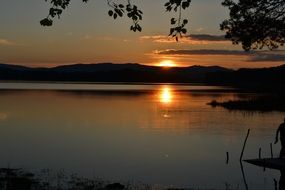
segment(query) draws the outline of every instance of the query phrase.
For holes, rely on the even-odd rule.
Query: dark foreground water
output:
[[[57,170],[63,169],[70,173],[74,172],[87,177],[100,177],[108,180],[121,181],[129,180],[166,186],[208,189],[212,188],[219,189],[245,189],[245,181],[249,189],[274,190],[274,179],[279,180],[280,171],[267,170],[243,163],[245,178],[243,178],[239,161],[239,157],[247,129],[252,129],[244,154],[244,158],[258,158],[258,149],[262,147],[262,157],[270,157],[270,143],[273,142],[276,129],[283,120],[285,114],[280,112],[257,113],[241,112],[233,112],[220,108],[213,108],[205,104],[213,100],[219,101],[251,96],[255,94],[237,93],[221,87],[165,85],[126,85],[92,84],[11,84],[0,84],[0,167],[24,168],[31,171],[35,171],[46,168]],[[274,156],[278,156],[279,145],[273,145]],[[230,155],[229,165],[225,163],[227,150]]]

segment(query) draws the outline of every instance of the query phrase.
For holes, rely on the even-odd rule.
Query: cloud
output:
[[[169,36],[159,35],[154,35],[152,36],[141,36],[140,39],[142,41],[149,41],[161,43],[172,43],[172,38],[168,37]]]
[[[280,62],[285,61],[285,51],[280,50],[278,51],[258,51],[254,52],[254,51],[249,52],[234,50],[220,50],[210,49],[190,50],[178,50],[168,49],[170,50],[165,50],[159,51],[157,50],[153,53],[161,55],[184,55],[188,56],[195,55],[212,55],[233,56],[245,56],[247,57],[246,61],[249,62]]]
[[[131,40],[125,39],[123,39],[123,42],[131,42]]]
[[[205,30],[203,27],[202,27],[198,28],[194,31],[201,32]]]
[[[200,41],[206,41],[219,42],[223,41],[226,42],[224,41],[228,42],[228,40],[226,40],[224,35],[217,35],[201,34],[194,34],[190,35],[187,37],[193,40]]]
[[[91,35],[86,35],[83,37],[84,38],[82,39],[89,40],[93,38]]]
[[[8,46],[17,45],[17,44],[13,42],[6,39],[0,38],[0,47],[1,45],[6,46],[4,45]]]
[[[190,50],[175,50],[171,49],[169,50],[155,51],[156,54],[167,55],[247,55],[252,54],[247,52],[242,51],[232,50],[220,50],[208,49]]]
[[[256,54],[251,57],[250,58],[248,61],[255,62],[265,62],[269,61],[274,62],[279,62],[283,61],[284,63],[285,59],[285,54],[280,54],[268,53],[265,53],[261,54]]]
[[[209,44],[226,43],[230,43],[230,41],[225,39],[224,36],[218,35],[200,34],[193,34],[191,35],[185,36],[179,39],[179,42],[182,43],[194,45],[205,45]],[[150,41],[158,43],[177,43],[175,39],[175,38],[163,35],[155,35],[153,36],[144,36],[140,37],[140,40],[143,41]]]

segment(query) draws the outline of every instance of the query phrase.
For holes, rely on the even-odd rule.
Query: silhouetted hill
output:
[[[72,72],[90,72],[109,71],[116,71],[128,69],[139,70],[144,70],[147,68],[151,68],[151,66],[147,66],[134,63],[119,64],[107,63],[102,63],[98,64],[78,64],[70,65],[58,66],[51,69],[62,72],[67,72],[65,73]]]
[[[263,91],[264,90],[272,90],[277,91],[275,90],[285,91],[284,86],[285,88],[285,65],[281,65],[281,66],[267,68],[253,69],[247,69],[243,68],[236,71],[229,72],[225,72],[221,71],[208,73],[206,77],[207,79],[206,78],[207,83],[211,84],[220,85],[229,85],[244,88]]]
[[[284,89],[285,83],[285,65],[283,65],[276,67],[256,69],[246,69],[232,70],[217,66],[208,66],[210,67],[200,66],[180,67],[166,68],[154,66],[149,66],[133,63],[122,64],[103,63],[99,64],[79,64],[59,66],[51,68],[32,68],[18,65],[0,64],[0,80],[31,81],[59,81],[82,82],[158,82],[181,83],[204,83],[214,85],[227,85],[254,90],[269,90]]]
[[[149,66],[132,63],[122,64],[103,63],[99,64],[79,64],[59,66],[51,68],[31,68],[22,66],[2,64],[0,66],[0,80],[45,81],[67,81],[90,82],[176,82],[183,83],[198,82],[200,83],[205,81],[207,75],[214,72],[224,72],[222,73],[232,72],[232,70],[217,66],[205,67],[201,66],[181,67],[166,68],[153,66]]]
[[[3,70],[1,69],[6,70],[12,70],[10,71],[15,70],[19,70],[17,71],[25,70],[29,70],[30,68],[23,66],[17,65],[13,65],[0,63],[0,70]]]

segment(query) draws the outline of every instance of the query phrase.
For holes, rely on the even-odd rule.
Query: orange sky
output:
[[[166,13],[163,6],[164,0],[151,1],[153,0],[135,1],[140,8],[144,11],[144,17],[142,22],[143,30],[140,34],[129,31],[130,21],[125,19],[119,19],[115,21],[109,17],[107,13],[109,9],[105,1],[90,1],[87,5],[80,3],[80,1],[73,2],[66,12],[65,11],[60,20],[56,20],[52,27],[43,27],[39,25],[39,20],[46,16],[50,6],[47,2],[35,0],[21,1],[12,0],[3,2],[0,8],[0,22],[1,26],[0,37],[0,63],[20,64],[37,67],[79,63],[100,63],[104,62],[123,63],[127,63],[132,62],[151,65],[157,65],[166,60],[171,60],[178,66],[203,65],[216,65],[233,68],[246,67],[265,67],[279,65],[283,64],[285,60],[285,49],[279,49],[283,51],[258,53],[255,55],[245,55],[239,52],[232,52],[232,50],[242,51],[241,46],[234,46],[229,42],[222,39],[223,32],[219,31],[219,25],[223,20],[227,18],[227,10],[220,5],[221,0],[205,0],[193,1],[190,10],[182,14],[190,20],[187,28],[191,37],[182,38],[178,43],[173,39],[168,37],[168,33],[170,25],[168,20],[175,15]],[[174,50],[178,52],[164,54],[168,50]]]

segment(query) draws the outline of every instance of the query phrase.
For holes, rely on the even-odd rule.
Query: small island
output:
[[[255,111],[264,112],[277,111],[284,112],[285,110],[285,100],[283,95],[281,94],[277,94],[273,95],[264,95],[259,97],[248,99],[231,100],[227,101],[221,102],[214,100],[207,104],[212,106],[213,107],[222,107],[229,110],[246,111]]]

